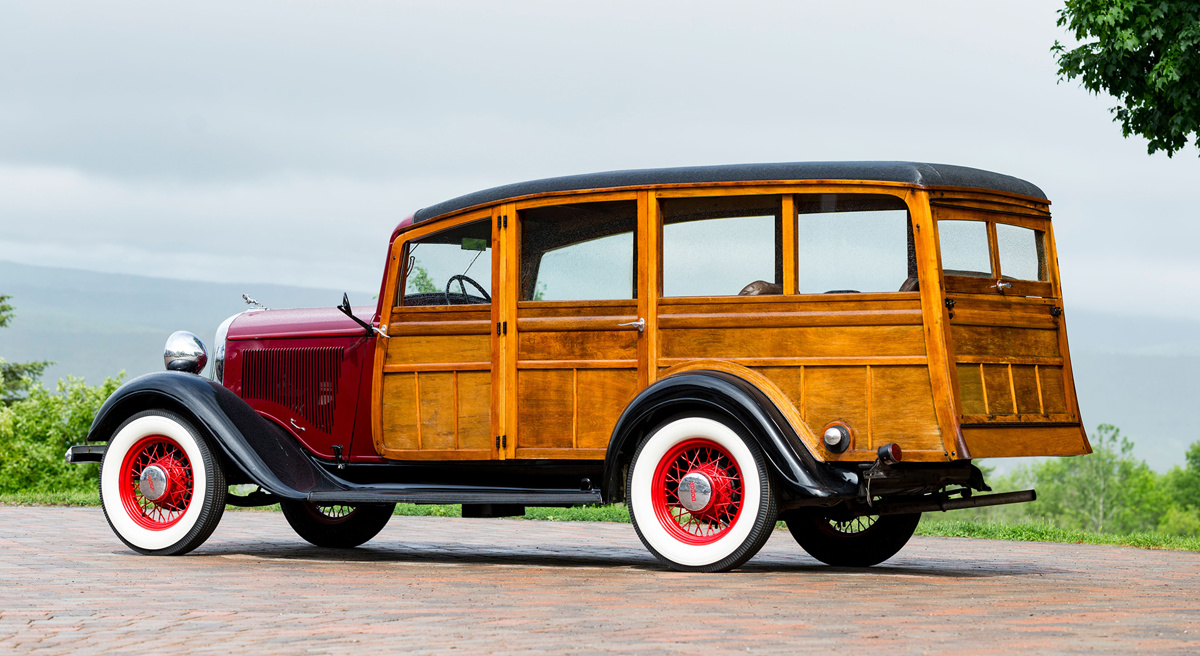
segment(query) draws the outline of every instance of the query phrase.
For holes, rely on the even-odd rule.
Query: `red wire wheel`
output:
[[[166,529],[176,524],[186,512],[193,498],[195,479],[192,465],[183,448],[171,438],[160,435],[151,435],[139,439],[127,452],[121,464],[119,490],[121,502],[129,517],[138,525],[146,529],[157,531]],[[147,497],[142,486],[142,475],[153,468],[158,468],[153,473],[159,481],[165,481],[165,488],[152,499]]]
[[[741,515],[744,493],[742,476],[734,459],[722,446],[710,440],[698,438],[682,442],[666,453],[659,462],[654,474],[651,495],[654,511],[659,521],[670,534],[682,543],[695,545],[709,544],[722,538],[734,525]]]

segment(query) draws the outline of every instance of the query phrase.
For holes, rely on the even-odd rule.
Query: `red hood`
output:
[[[227,337],[232,340],[289,337],[335,336],[363,334],[365,330],[334,307],[322,308],[289,309],[254,311],[239,315],[230,326]],[[372,323],[375,308],[371,306],[358,306],[352,308],[353,313],[368,324]]]

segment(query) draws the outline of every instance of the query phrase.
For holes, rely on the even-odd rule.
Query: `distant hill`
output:
[[[47,383],[67,374],[81,375],[94,384],[124,369],[129,377],[163,369],[162,348],[169,333],[182,329],[197,333],[210,347],[218,323],[246,307],[240,294],[247,293],[273,308],[337,305],[343,291],[260,284],[224,284],[100,273],[0,262],[0,294],[12,295],[18,317],[8,329],[0,329],[0,355],[11,361],[53,360],[58,363],[47,370]],[[1137,441],[1137,454],[1160,471],[1182,462],[1187,445],[1200,439],[1200,416],[1191,409],[1200,396],[1200,323],[1184,320],[1120,316],[1073,309],[1068,298],[1066,314],[1083,416],[1089,428],[1099,423],[1113,423]],[[369,304],[378,290],[348,290],[354,304]],[[1011,466],[1011,461],[990,461],[991,465]]]
[[[16,309],[16,318],[8,329],[0,329],[0,355],[10,361],[51,360],[58,363],[48,369],[44,378],[49,382],[68,374],[82,376],[93,385],[124,370],[129,378],[163,369],[162,349],[167,337],[177,329],[195,332],[210,348],[216,328],[226,318],[247,308],[240,294],[246,293],[271,308],[331,306],[338,304],[346,291],[355,305],[371,304],[378,290],[330,290],[280,285],[211,283],[33,266],[0,261],[0,293],[14,297],[10,302]]]

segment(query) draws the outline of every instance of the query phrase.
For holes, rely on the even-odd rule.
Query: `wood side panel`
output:
[[[892,442],[900,444],[905,451],[928,451],[943,452],[943,444],[936,411],[933,404],[930,379],[927,367],[871,367],[871,440],[870,449]]]
[[[516,324],[518,316],[518,298],[517,283],[519,279],[520,239],[521,223],[514,203],[509,203],[499,207],[500,214],[508,218],[508,227],[502,229],[503,263],[501,270],[501,300],[497,304],[500,309],[495,320],[509,322],[512,329],[501,337],[496,338],[501,347],[498,359],[499,381],[494,387],[493,395],[499,411],[493,435],[507,437],[507,447],[496,452],[499,459],[512,458],[520,439],[517,411],[519,388],[517,373],[517,348],[518,332]]]
[[[660,315],[710,314],[741,314],[790,312],[797,313],[851,313],[893,311],[921,312],[920,294],[916,292],[888,292],[884,293],[839,294],[819,294],[788,296],[778,295],[706,297],[669,297],[660,300]]]
[[[987,402],[987,413],[995,415],[1010,415],[1016,413],[1009,376],[1009,365],[994,365],[986,364],[982,366],[984,386]]]
[[[957,367],[957,372],[961,405],[963,414],[986,414],[987,410],[983,390],[982,373],[979,364],[965,364],[959,363]]]
[[[787,357],[799,354],[811,357],[924,355],[924,342],[921,326],[850,326],[834,328],[816,327],[770,328],[751,327],[719,329],[662,329],[660,339],[663,358],[716,359],[742,357]]]
[[[400,365],[464,362],[491,362],[491,341],[487,335],[411,335],[390,339],[386,363]]]
[[[517,412],[517,423],[520,429],[517,439],[509,442],[517,442],[512,448],[555,448],[570,449],[573,445],[574,415],[575,402],[574,375],[572,370],[519,370],[516,376],[516,393],[520,400]]]
[[[637,356],[637,345],[638,333],[635,329],[626,328],[607,331],[581,332],[520,332],[518,339],[517,353],[519,361],[534,360],[635,360]]]
[[[1016,398],[1017,414],[1043,414],[1040,398],[1036,367],[1032,365],[1012,365],[1011,370],[1012,380]]]
[[[1062,367],[1045,366],[1047,367],[1039,367],[1040,380],[1044,412],[1048,414],[1067,414],[1071,410],[1067,400],[1063,369]]]
[[[966,326],[952,325],[951,332],[957,355],[975,355],[1021,357],[1060,357],[1057,331],[1005,326]]]
[[[595,369],[591,370],[581,369],[577,372],[577,397],[580,402],[576,404],[576,432],[575,447],[582,449],[603,449],[607,447],[616,421],[640,388],[637,369]]]
[[[457,413],[453,372],[417,373],[420,397],[421,449],[452,450],[456,448],[456,433]]]
[[[1058,456],[1080,455],[1090,453],[1091,449],[1081,426],[1012,427],[1011,426],[967,427],[963,429],[964,437],[975,457]]]
[[[492,374],[489,370],[480,372],[457,372],[458,400],[457,406],[458,418],[458,449],[488,450],[493,448],[491,400],[492,396]]]
[[[382,419],[381,448],[390,450],[419,449],[417,437],[417,418],[416,373],[404,373],[402,374],[387,374],[382,377],[382,392],[381,415]]]
[[[830,422],[842,421],[852,428],[858,440],[865,440],[865,444],[872,444],[868,411],[868,380],[866,367],[814,367],[804,367],[804,421],[819,435]]]
[[[657,198],[652,192],[639,192],[638,197],[638,215],[639,219],[638,236],[638,314],[645,322],[645,331],[638,337],[638,381],[641,388],[650,385],[657,379],[657,362],[659,355],[659,331],[658,308],[662,292],[662,262],[659,254],[662,241],[662,228]]]

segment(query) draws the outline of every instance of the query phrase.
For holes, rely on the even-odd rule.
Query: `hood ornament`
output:
[[[268,310],[269,308],[262,304],[258,301],[253,298],[248,296],[248,294],[244,293],[241,295],[246,304],[259,309]]]

